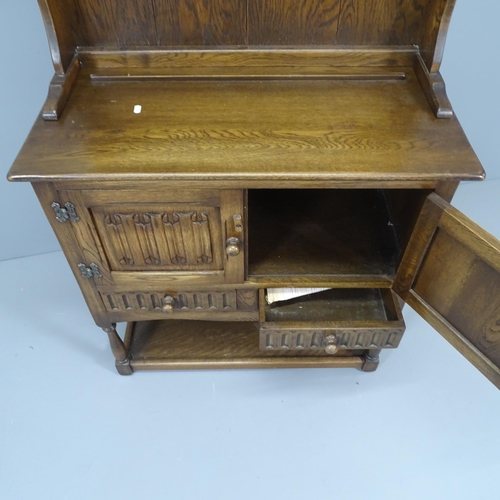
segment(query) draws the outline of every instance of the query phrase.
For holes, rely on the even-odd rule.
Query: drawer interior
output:
[[[331,321],[336,322],[353,321],[357,322],[376,321],[397,321],[399,317],[390,290],[386,289],[364,288],[366,289],[331,289],[284,301],[268,304],[265,299],[263,302],[265,322],[326,322]]]

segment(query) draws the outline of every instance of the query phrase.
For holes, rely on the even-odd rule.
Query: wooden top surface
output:
[[[212,81],[206,79],[179,81],[160,79],[153,81],[102,82],[90,81],[89,74],[82,71],[61,120],[46,123],[39,117],[9,174],[9,179],[30,181],[82,179],[93,180],[251,180],[426,181],[482,179],[484,172],[456,118],[442,120],[435,118],[411,68],[378,69],[381,74],[406,72],[405,80],[352,80],[268,79]],[[133,113],[136,105],[143,106],[140,114]]]

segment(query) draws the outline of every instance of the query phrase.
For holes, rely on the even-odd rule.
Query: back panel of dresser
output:
[[[154,0],[39,0],[51,42],[53,54],[60,48],[63,67],[67,68],[76,47],[115,48],[150,47],[214,47],[277,46],[283,47],[312,46],[349,46],[418,45],[429,68],[433,65],[435,48],[443,42],[441,28],[447,25],[456,0]]]

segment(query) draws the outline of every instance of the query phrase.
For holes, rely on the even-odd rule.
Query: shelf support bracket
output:
[[[420,53],[416,53],[414,61],[414,71],[430,106],[437,118],[448,119],[453,117],[454,113],[446,92],[446,85],[440,73],[436,72],[430,73],[421,56]]]
[[[80,63],[77,55],[75,56],[68,69],[65,75],[61,75],[55,74],[49,86],[48,96],[42,110],[42,116],[45,121],[57,121],[61,116],[75,84],[77,80],[80,68]]]

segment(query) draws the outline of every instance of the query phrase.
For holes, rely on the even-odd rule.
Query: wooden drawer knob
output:
[[[332,355],[337,353],[339,349],[339,347],[337,343],[337,339],[334,335],[330,335],[325,338],[325,346],[324,348],[326,353]]]
[[[226,254],[229,256],[236,256],[240,254],[240,250],[241,242],[238,238],[234,237],[231,237],[227,239],[226,244]]]
[[[172,296],[166,295],[162,301],[163,306],[162,307],[163,311],[167,313],[171,313],[174,312],[175,306],[175,300]]]

